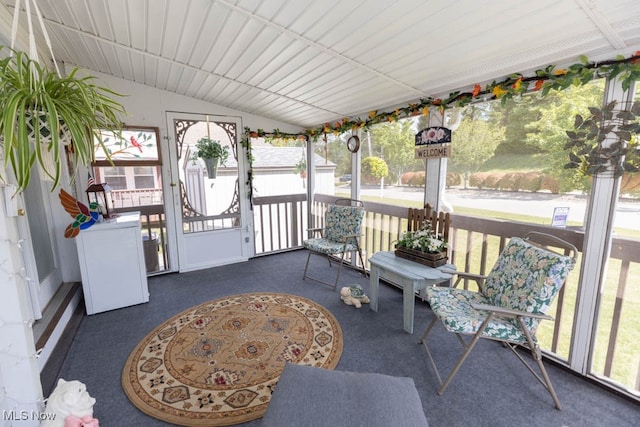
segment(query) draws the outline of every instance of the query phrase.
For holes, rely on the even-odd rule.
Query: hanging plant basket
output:
[[[51,191],[57,188],[63,167],[66,163],[64,147],[72,142],[72,147],[68,151],[73,157],[73,166],[88,165],[94,158],[95,147],[94,137],[100,145],[103,141],[95,136],[101,129],[119,134],[122,122],[119,116],[125,112],[123,106],[112,99],[111,95],[120,96],[109,89],[95,85],[92,77],[77,77],[78,68],[63,76],[42,66],[24,52],[12,50],[8,56],[0,61],[0,140],[5,164],[15,178],[18,193],[22,191],[29,185],[32,167],[36,162],[45,175],[53,181]]]
[[[59,161],[61,155],[64,151],[62,149],[71,144],[71,136],[67,127],[64,123],[60,123],[58,138],[58,144],[54,144],[50,128],[44,112],[38,112],[37,114],[29,113],[25,115],[26,126],[28,130],[28,138],[34,149],[39,155],[38,165],[41,179],[54,182],[59,179],[56,175],[58,171],[56,165]]]
[[[217,174],[218,160],[217,156],[216,158],[207,158],[203,159],[206,167],[208,178],[212,179],[216,178]]]
[[[196,144],[196,150],[193,158],[202,158],[206,166],[208,178],[212,179],[216,178],[218,165],[224,165],[227,159],[229,154],[227,146],[223,146],[220,142],[207,137],[201,137]]]

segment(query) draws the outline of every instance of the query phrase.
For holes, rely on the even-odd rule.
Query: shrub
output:
[[[621,176],[621,184],[620,193],[623,193],[632,195],[636,195],[640,194],[640,174],[636,174],[632,175],[626,173]]]
[[[363,182],[370,184],[376,184],[380,182],[381,178],[388,176],[389,172],[388,167],[385,161],[378,157],[371,156],[363,159],[361,166],[362,176]]]
[[[541,189],[550,191],[553,194],[559,194],[560,190],[560,184],[557,179],[549,175],[545,175],[542,179],[541,185]]]
[[[496,189],[498,188],[498,184],[499,182],[505,174],[503,173],[491,173],[486,176],[486,177],[483,183],[484,187],[490,189]]]
[[[522,173],[518,172],[513,172],[504,175],[503,177],[498,180],[497,185],[500,190],[516,191],[520,190],[520,184],[522,181]]]
[[[415,173],[410,182],[410,185],[415,186],[424,186],[425,184],[425,172],[421,171]]]
[[[405,172],[401,177],[401,184],[406,185],[411,185],[411,181],[413,177],[415,174],[415,172]]]
[[[523,174],[521,184],[520,186],[522,190],[533,192],[537,192],[540,191],[543,177],[542,174],[535,172],[528,172]]]
[[[488,174],[484,173],[473,173],[469,178],[469,186],[474,187],[481,189],[485,187],[484,182]]]
[[[446,176],[446,186],[449,187],[456,186],[460,186],[462,183],[462,178],[460,174],[453,172],[448,172]]]

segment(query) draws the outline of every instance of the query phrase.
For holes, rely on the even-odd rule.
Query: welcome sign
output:
[[[418,132],[415,136],[415,158],[419,159],[438,158],[449,157],[451,152],[451,130],[444,127],[429,127]]]

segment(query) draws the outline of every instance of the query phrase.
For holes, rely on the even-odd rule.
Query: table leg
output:
[[[403,297],[404,327],[405,331],[411,334],[413,333],[414,307],[415,301],[415,291],[417,283],[413,281],[403,280]]]
[[[370,296],[369,294],[370,303],[369,304],[370,310],[377,312],[378,308],[378,292],[380,275],[380,271],[379,267],[372,265],[370,269]]]

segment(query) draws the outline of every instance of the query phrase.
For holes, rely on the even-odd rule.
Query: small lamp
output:
[[[112,188],[108,184],[104,183],[97,183],[89,186],[86,190],[87,196],[90,203],[95,201],[98,205],[101,213],[105,219],[111,218],[113,207],[112,203],[111,194]]]

